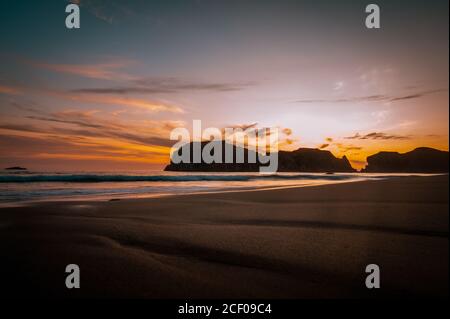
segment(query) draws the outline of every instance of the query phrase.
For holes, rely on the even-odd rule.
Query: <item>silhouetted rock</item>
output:
[[[222,143],[222,163],[205,163],[202,158],[201,163],[193,163],[193,149],[195,144],[199,145],[202,151],[208,142],[192,143],[183,145],[177,152],[180,156],[184,149],[190,148],[190,163],[175,163],[171,162],[165,169],[167,171],[193,171],[216,172],[254,172],[259,171],[261,166],[269,166],[265,164],[259,162],[257,154],[253,151],[243,148],[237,147],[233,145],[219,142],[212,143]],[[335,157],[331,152],[322,150],[305,148],[301,148],[292,152],[280,151],[278,154],[278,172],[352,172],[356,171],[351,166],[348,160],[345,156],[341,159]],[[225,147],[232,149],[234,162],[230,163],[225,163]],[[244,153],[244,159],[243,163],[236,163],[235,151],[240,151]],[[256,163],[249,163],[249,158],[256,157]]]
[[[10,167],[4,169],[6,170],[27,170],[27,168],[20,167],[18,166],[14,166],[16,167]]]
[[[367,158],[368,165],[366,167],[363,171],[368,173],[393,172],[399,173],[403,172],[408,173],[448,173],[449,169],[449,153],[447,152],[425,147],[420,147],[412,151],[401,154],[397,152],[380,152]]]
[[[250,150],[238,147],[218,141],[219,142],[211,142],[214,144],[222,144],[219,146],[222,150],[221,163],[205,163],[202,158],[200,163],[194,163],[194,147],[199,145],[202,151],[208,142],[200,142],[202,143],[194,142],[184,145],[176,151],[179,155],[183,154],[187,151],[190,152],[190,158],[189,163],[173,163],[173,161],[165,167],[165,171],[193,171],[216,172],[254,172],[259,171],[260,164],[258,161],[257,154]],[[231,163],[225,163],[225,155],[226,147],[230,147],[232,151],[234,161]],[[242,151],[244,155],[243,163],[236,163],[236,150]],[[249,163],[248,159],[249,155],[257,158],[257,163]]]
[[[340,159],[335,157],[330,151],[308,148],[300,148],[292,152],[280,151],[279,154],[279,171],[284,172],[294,171],[309,172],[324,172],[328,173],[335,172],[355,172],[345,155],[342,159]]]

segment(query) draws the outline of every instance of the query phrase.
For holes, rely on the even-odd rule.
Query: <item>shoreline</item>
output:
[[[281,189],[312,187],[340,184],[347,183],[351,183],[371,181],[363,175],[355,175],[360,173],[344,173],[348,175],[356,174],[354,175],[362,178],[361,179],[347,180],[334,180],[322,181],[322,183],[312,183],[306,184],[261,186],[247,186],[232,188],[227,188],[198,191],[175,193],[142,193],[122,194],[118,193],[117,195],[110,194],[100,195],[72,195],[68,197],[62,196],[54,196],[53,198],[45,199],[44,198],[38,199],[0,202],[0,209],[6,208],[23,207],[38,205],[44,203],[96,202],[119,201],[131,200],[140,199],[138,200],[146,199],[185,196],[227,193],[267,191]],[[371,177],[376,177],[380,176],[378,180],[382,180],[395,178],[416,177],[448,176],[448,173],[391,173],[383,175],[382,173],[364,173]]]
[[[3,287],[13,296],[68,297],[185,298],[346,298],[437,297],[448,296],[448,198],[449,176],[445,175],[396,178],[324,185],[317,187],[296,187],[266,190],[173,196],[112,201],[48,202],[26,207],[0,208],[0,256],[3,261],[0,271],[7,277]],[[72,263],[79,264],[81,272],[81,289],[69,290],[64,287],[64,267]],[[379,264],[381,271],[381,289],[369,290],[364,286],[365,266],[372,263]]]
[[[124,195],[101,195],[97,196],[83,195],[70,196],[73,198],[59,197],[61,198],[56,197],[51,199],[39,199],[33,200],[15,201],[0,203],[0,210],[4,208],[23,207],[36,205],[46,203],[50,204],[54,203],[93,202],[125,201],[130,200],[139,200],[163,198],[170,197],[203,195],[214,194],[230,193],[253,192],[266,191],[282,189],[298,188],[311,187],[315,187],[347,183],[363,182],[368,180],[343,180],[339,181],[332,181],[325,183],[294,185],[266,186],[255,186],[217,189],[213,190],[197,191],[182,193],[167,193],[145,194],[140,195],[136,194]]]

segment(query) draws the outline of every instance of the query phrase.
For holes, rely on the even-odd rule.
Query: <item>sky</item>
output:
[[[308,147],[330,150],[337,157],[346,156],[357,170],[365,166],[367,157],[380,151],[406,152],[422,145],[448,151],[449,111],[449,84],[448,1],[376,1],[381,9],[381,29],[366,29],[365,24],[367,1],[329,1],[202,0],[164,1],[74,0],[80,7],[81,29],[67,29],[65,8],[69,1],[19,1],[1,0],[0,8],[0,167],[19,166],[42,171],[121,170],[160,170],[168,163],[170,148],[176,142],[169,139],[171,130],[177,127],[191,128],[193,120],[202,120],[202,127],[280,127],[280,148],[286,150]]]

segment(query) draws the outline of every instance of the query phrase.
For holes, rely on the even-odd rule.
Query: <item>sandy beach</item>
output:
[[[0,209],[0,255],[3,293],[12,297],[96,297],[159,298],[338,298],[420,297],[448,296],[448,235],[449,231],[448,198],[449,176],[403,177],[386,180],[357,182],[322,186],[243,192],[190,195],[102,202],[51,202],[22,207]],[[365,287],[365,266],[372,263],[379,265],[381,272],[381,289],[370,290]],[[65,266],[72,263],[79,265],[81,272],[81,288],[69,290],[65,286]]]

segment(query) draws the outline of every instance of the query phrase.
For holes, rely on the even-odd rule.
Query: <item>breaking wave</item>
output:
[[[44,182],[96,183],[107,182],[185,182],[208,181],[241,181],[262,180],[266,179],[273,180],[302,180],[306,179],[327,180],[345,180],[355,178],[355,176],[349,175],[345,175],[291,174],[290,175],[280,174],[262,175],[264,174],[244,175],[237,174],[233,175],[176,175],[172,176],[168,175],[106,175],[84,174],[72,174],[68,175],[0,175],[0,183],[21,183]]]

